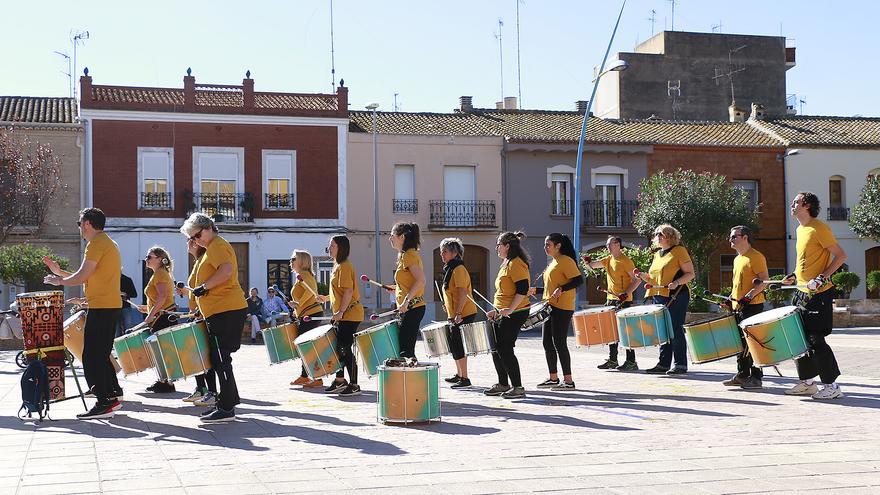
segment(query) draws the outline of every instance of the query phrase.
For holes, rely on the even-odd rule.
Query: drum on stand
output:
[[[378,420],[384,423],[410,423],[440,421],[441,417],[439,391],[439,365],[435,363],[417,363],[410,365],[403,361],[388,360],[387,364],[379,365],[378,406]]]

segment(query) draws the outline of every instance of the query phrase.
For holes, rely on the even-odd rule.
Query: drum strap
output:
[[[320,308],[322,307],[321,303],[317,303],[311,304],[313,305],[308,306],[301,311],[297,312],[303,316],[310,314],[308,312],[312,309],[316,308]],[[349,310],[351,307],[350,305]]]
[[[421,295],[410,300],[408,304],[407,308],[410,309],[415,305],[420,303],[424,301],[424,299]]]
[[[64,350],[67,347],[63,346],[55,346],[39,348],[32,349],[23,351],[25,355],[34,354],[38,354],[39,359],[45,358],[48,352]]]

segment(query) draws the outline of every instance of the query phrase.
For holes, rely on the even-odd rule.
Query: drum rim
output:
[[[24,298],[29,297],[36,297],[42,295],[50,296],[55,297],[59,294],[62,298],[65,292],[61,290],[50,290],[46,291],[34,291],[19,293],[15,295],[16,299],[20,297]]]
[[[383,364],[377,365],[377,371],[398,371],[409,372],[418,371],[422,370],[425,371],[433,369],[439,369],[440,364],[436,362],[419,362],[414,366],[390,366]]]
[[[577,311],[572,315],[575,316],[589,314],[596,314],[608,312],[614,312],[615,314],[619,310],[613,306],[601,306],[594,308],[588,308]]]
[[[386,326],[391,324],[398,325],[396,320],[391,320],[380,324],[369,327],[363,330],[357,332],[352,335],[356,338],[359,335],[370,333],[374,331],[378,331],[382,329]]]
[[[331,324],[326,324],[315,328],[301,334],[297,336],[294,340],[294,344],[297,345],[297,341],[301,343],[311,342],[317,339],[323,337],[327,333],[326,329],[321,332],[317,332],[325,327],[336,328]],[[314,332],[315,338],[302,339],[300,338],[308,336]]]
[[[783,319],[798,313],[798,306],[784,306],[779,308],[774,308],[757,314],[743,320],[739,324],[741,328],[757,325],[771,323],[780,321]],[[772,312],[779,310],[784,310],[789,309],[790,310],[781,317],[772,319],[758,320],[755,318],[762,316],[764,317],[771,316]],[[755,319],[755,322],[751,323],[747,323],[751,319]]]
[[[171,326],[160,330],[153,333],[155,335],[166,335],[169,333],[171,333],[177,329],[189,328],[194,327],[198,327],[197,322],[193,321],[194,322],[179,323],[181,324]]]
[[[717,321],[730,318],[734,318],[734,326],[738,328],[738,326],[735,320],[735,316],[732,314],[722,315],[706,319],[683,324],[682,327],[686,329],[710,322]]]
[[[668,308],[662,304],[650,304],[646,305],[633,306],[619,310],[617,311],[617,315],[626,316],[632,315],[636,316],[649,315],[662,312],[662,310]],[[651,307],[655,307],[655,311],[646,312],[642,313],[635,312],[639,310],[644,310]]]

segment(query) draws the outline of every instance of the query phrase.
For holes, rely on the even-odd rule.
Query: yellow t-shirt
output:
[[[359,299],[359,287],[357,282],[355,269],[350,260],[346,260],[341,263],[335,264],[331,274],[330,287],[330,298],[332,313],[339,312],[344,290],[349,288],[353,289],[352,297],[348,307],[343,314],[342,320],[347,321],[357,321],[359,322],[364,320],[364,309]]]
[[[521,258],[517,257],[503,262],[502,263],[496,278],[495,285],[494,306],[500,310],[509,307],[513,300],[516,294],[516,282],[523,280],[529,281],[530,277],[528,265]],[[517,307],[512,309],[516,310],[529,307],[529,301],[528,297],[523,297],[520,303]]]
[[[192,271],[188,278],[187,285],[194,288],[197,284],[197,274],[200,262],[202,258],[197,258],[194,263]],[[198,310],[198,306],[197,301],[195,295],[194,297],[190,291],[189,300],[189,311],[194,312]]]
[[[683,265],[691,260],[688,251],[682,245],[676,245],[663,255],[663,250],[656,251],[651,265],[649,269],[650,281],[655,287],[646,291],[646,296],[658,295],[667,297],[671,294],[669,290],[658,286],[664,286],[672,282]]]
[[[105,232],[99,232],[85,247],[84,260],[93,261],[97,263],[96,269],[84,284],[84,293],[90,309],[113,309],[122,307],[121,288],[121,256],[117,245]]]
[[[317,314],[323,311],[321,305],[317,303],[316,298],[313,293],[317,293],[317,283],[313,275],[309,272],[305,272],[301,274],[302,280],[297,280],[291,290],[291,299],[295,305],[295,313],[297,317]],[[312,289],[311,292],[306,286]]]
[[[152,310],[154,306],[158,304],[160,309],[165,309],[174,305],[174,298],[173,281],[169,272],[160,267],[151,277],[144,291],[147,301],[148,312]],[[167,289],[167,295],[164,301],[157,301],[158,295],[158,285],[164,285]]]
[[[575,261],[569,256],[562,255],[553,259],[546,268],[543,275],[544,281],[544,286],[543,299],[548,301],[551,306],[564,310],[572,311],[575,309],[576,289],[563,291],[555,300],[551,298],[552,293],[559,287],[569,282],[572,278],[581,276],[581,272]]]
[[[465,288],[467,296],[472,297],[472,287],[470,275],[468,271],[464,265],[459,265],[454,269],[450,278],[448,287],[444,291],[444,300],[448,316],[452,319],[455,315],[455,310],[461,302],[458,298],[460,288]],[[470,299],[466,297],[461,313],[462,318],[475,314],[477,311],[476,305]]]
[[[814,217],[808,224],[798,226],[796,232],[796,262],[795,273],[798,285],[805,285],[824,271],[831,264],[831,252],[827,249],[837,244],[836,238],[827,224]],[[829,280],[818,292],[824,292],[833,286]],[[810,292],[805,288],[801,288],[801,292]]]
[[[206,282],[218,269],[222,264],[227,263],[232,264],[232,272],[230,277],[220,285],[210,288],[205,295],[197,298],[200,311],[205,319],[220,313],[248,308],[245,295],[238,281],[238,269],[236,255],[231,245],[223,237],[217,236],[209,245],[198,267],[197,274],[197,286]]]
[[[768,270],[765,256],[754,248],[752,248],[744,254],[737,255],[733,262],[732,293],[732,297],[737,300],[742,298],[754,287],[753,281],[759,273],[767,272]],[[755,297],[750,304],[762,304],[765,300],[763,291]],[[734,309],[738,309],[741,305],[737,302],[733,302]]]
[[[415,281],[415,279],[408,267],[417,266],[423,270],[423,265],[422,260],[417,250],[413,248],[406,251],[398,256],[398,262],[394,277],[396,285],[396,301],[398,306],[402,303]],[[411,300],[424,295],[424,286],[420,291],[410,294]],[[421,307],[427,304],[423,301],[416,304],[411,305],[410,309]]]
[[[634,263],[630,258],[623,254],[616,258],[610,255],[600,260],[606,271],[606,279],[609,293],[606,300],[613,301],[619,301],[615,295],[626,292],[632,282],[632,274],[635,267]],[[625,301],[633,301],[632,294],[629,294]]]

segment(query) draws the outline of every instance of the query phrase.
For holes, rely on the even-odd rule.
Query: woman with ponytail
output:
[[[426,310],[426,305],[423,295],[426,281],[422,261],[418,251],[420,246],[420,229],[417,223],[398,222],[392,227],[389,240],[393,248],[399,252],[396,270],[394,276],[396,284],[395,289],[396,302],[401,320],[399,327],[400,357],[415,357],[415,345],[419,332],[419,326]]]
[[[150,326],[153,333],[173,325],[166,311],[173,311],[177,308],[174,300],[173,263],[167,251],[159,246],[154,246],[149,249],[145,258],[145,264],[152,271],[152,275],[144,291],[147,300],[147,304],[138,308],[143,312],[147,313],[145,320]],[[173,383],[158,380],[151,386],[146,391],[157,393],[167,393],[176,391]]]

